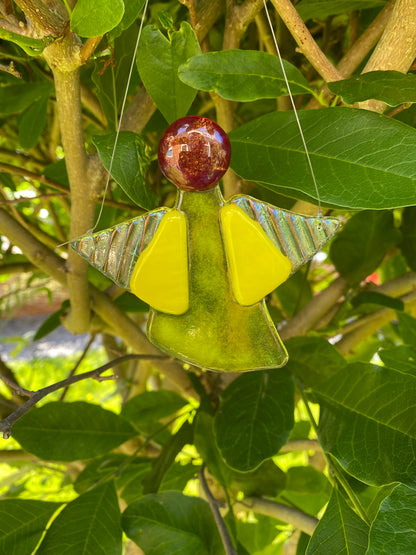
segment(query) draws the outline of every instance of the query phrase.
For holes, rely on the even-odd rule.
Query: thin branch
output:
[[[309,451],[307,450],[321,451],[322,449],[320,444],[318,440],[314,439],[302,439],[298,440],[293,440],[288,442],[280,449],[279,453],[285,453],[297,451]]]
[[[80,56],[82,64],[85,64],[87,62],[94,52],[96,48],[97,48],[103,37],[102,35],[96,37],[90,38],[87,40],[81,49],[80,54]]]
[[[104,372],[116,365],[129,360],[136,359],[166,359],[167,357],[163,355],[146,355],[128,354],[113,360],[94,370],[70,377],[31,393],[31,398],[6,418],[0,422],[0,430],[3,434],[3,438],[7,439],[10,437],[12,426],[25,414],[42,399],[48,395],[58,390],[69,386],[80,381],[91,378],[99,380]]]
[[[69,191],[65,193],[61,192],[62,193],[46,193],[38,195],[34,197],[23,197],[0,201],[0,206],[3,205],[17,204],[25,202],[32,202],[37,199],[46,199],[64,197],[69,197]]]
[[[198,475],[200,482],[207,499],[216,523],[224,548],[226,555],[237,555],[237,552],[234,547],[229,534],[227,528],[221,515],[218,507],[218,503],[212,494],[207,483],[204,472],[205,468],[205,463],[203,463],[200,468]]]
[[[80,356],[76,363],[68,375],[67,379],[71,378],[76,372],[82,363],[85,358],[95,339],[95,335],[91,335],[90,339],[87,343]],[[69,387],[70,386],[66,386],[63,391],[61,395],[59,401],[63,401],[68,391]]]
[[[8,264],[0,265],[0,275],[6,275],[18,273],[20,274],[23,273],[34,272],[35,266],[29,262],[22,262],[20,263],[12,263]]]
[[[318,73],[323,77],[325,81],[334,81],[341,80],[343,77],[328,59],[319,47],[301,18],[290,0],[271,0],[274,6],[298,45],[301,51]]]
[[[300,510],[271,500],[260,498],[252,498],[248,497],[241,501],[236,502],[234,505],[234,510],[247,512],[252,511],[255,513],[262,514],[290,524],[311,536],[320,520]]]
[[[316,325],[322,318],[346,292],[348,285],[346,281],[342,278],[337,278],[324,290],[317,295],[294,316],[291,319],[283,329],[279,332],[283,340],[285,340],[293,336],[304,335]]]

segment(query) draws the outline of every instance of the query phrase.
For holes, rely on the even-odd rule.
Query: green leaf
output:
[[[58,161],[45,167],[44,172],[43,171],[44,176],[57,182],[68,187],[69,189],[69,181],[67,172],[66,167],[65,158]]]
[[[361,10],[375,7],[382,6],[386,3],[386,0],[302,0],[296,7],[299,14],[305,20],[313,18],[321,19],[325,19],[329,16],[345,12],[351,12],[357,10]]]
[[[215,418],[215,430],[218,447],[227,464],[234,469],[244,472],[255,469],[265,460],[275,455],[286,442],[294,423],[294,387],[292,377],[285,369],[284,370],[261,371],[243,374],[230,384],[223,393],[221,397],[221,406]]]
[[[416,484],[416,459],[414,454],[416,447],[416,405],[415,401],[416,385],[416,376],[400,372],[393,369],[364,363],[340,364],[343,360],[333,347],[323,340],[297,338],[288,342],[289,354],[289,368],[320,403],[321,411],[319,426],[319,437],[324,450],[333,454],[349,473],[368,484],[381,485],[397,481],[401,481],[409,485]],[[315,341],[316,351],[310,348]]]
[[[330,256],[341,276],[352,284],[356,284],[375,271],[382,261],[388,249],[399,242],[400,234],[394,225],[394,218],[391,211],[364,211],[354,214],[333,240],[330,249]]]
[[[246,102],[264,98],[274,98],[288,94],[287,88],[279,60],[276,56],[261,51],[239,50],[226,50],[218,52],[211,52],[190,58],[187,63],[179,67],[179,76],[182,81],[191,87],[206,91],[213,91],[225,99]],[[284,64],[292,94],[304,94],[313,92],[305,78],[296,67],[285,61]]]
[[[408,345],[401,345],[390,349],[385,349],[379,350],[377,354],[385,365],[398,371],[416,374],[416,348]]]
[[[323,399],[355,413],[368,418],[382,426],[409,436],[416,439],[416,377],[386,367],[365,363],[356,362],[348,365],[340,371],[335,371],[331,368],[313,367],[294,363],[291,367],[303,382]]]
[[[123,0],[78,0],[72,13],[71,20],[71,30],[81,36],[86,38],[97,37],[104,34],[117,26],[122,19],[124,12],[124,4]]]
[[[409,314],[402,312],[404,313],[398,313],[399,328],[399,332],[403,342],[415,348],[416,348],[416,319]]]
[[[341,107],[322,110],[310,110],[298,112],[318,184],[321,201],[333,205],[358,209],[374,209],[391,208],[415,204],[414,190],[416,177],[416,167],[414,163],[414,154],[416,147],[416,130],[407,125],[384,116],[367,111]],[[316,199],[316,194],[294,114],[290,110],[271,113],[251,121],[232,131],[229,135],[232,146],[231,167],[244,179],[256,181],[275,191],[284,188],[294,196],[302,194]]]
[[[192,444],[193,440],[193,429],[191,424],[186,421],[176,433],[165,443],[159,456],[154,460],[151,471],[143,481],[143,493],[154,493],[158,491],[166,473],[178,454],[186,444]]]
[[[403,103],[416,102],[416,75],[412,74],[406,74],[396,71],[373,71],[349,78],[349,79],[328,83],[328,88],[337,95],[342,97],[343,101],[349,104],[356,102],[361,102],[369,99],[373,99],[381,101],[391,106],[396,106]]]
[[[196,95],[196,91],[182,82],[178,76],[178,68],[191,57],[201,53],[199,43],[191,26],[183,21],[179,31],[171,33],[169,41],[154,25],[146,26],[143,30],[137,53],[137,63],[140,76],[147,91],[165,118],[170,123],[177,119],[186,115]]]
[[[150,162],[150,157],[148,153],[146,144],[140,136],[132,132],[126,131],[122,131],[119,135],[115,151],[113,163],[111,171],[113,177],[132,201],[145,209],[151,209],[155,207],[157,202],[157,197],[150,188],[146,181],[146,176]],[[97,149],[101,160],[105,168],[109,171],[116,134],[111,134],[94,137],[93,142]]]
[[[48,97],[52,89],[52,85],[48,82],[42,81],[40,82],[24,82],[14,85],[0,86],[0,114],[5,116],[21,112],[33,104],[37,99]]]
[[[370,529],[369,544],[366,555],[389,555],[396,553],[402,555],[413,555],[416,551],[416,491],[408,487],[399,484],[386,499],[382,502],[378,513]]]
[[[120,22],[109,34],[109,38],[115,38],[119,37],[122,33],[132,25],[139,15],[144,5],[145,0],[124,0],[124,13],[122,18]]]
[[[246,549],[249,554],[262,555],[273,555],[282,553],[274,542],[275,539],[278,534],[278,530],[276,527],[276,520],[270,517],[264,516],[260,514],[255,514],[256,521],[244,522],[239,519],[237,521],[237,535],[240,542]]]
[[[196,415],[194,427],[194,444],[209,471],[218,481],[221,485],[226,487],[230,485],[232,471],[225,463],[219,451],[215,441],[214,426],[214,419],[211,415],[201,409]]]
[[[376,291],[362,291],[351,300],[351,305],[356,308],[364,304],[374,304],[379,306],[383,306],[395,310],[400,311],[404,311],[404,302],[400,299],[394,298],[383,294]]]
[[[319,424],[319,437],[323,449],[333,455],[349,474],[370,485],[382,485],[394,482],[400,482],[416,488],[416,441],[407,435],[396,431],[371,419],[328,402],[320,400],[321,414]]]
[[[401,231],[402,233],[402,242],[400,246],[404,257],[409,267],[412,271],[416,271],[416,206],[411,206],[404,209],[402,215]]]
[[[107,482],[80,496],[68,504],[53,522],[46,535],[36,555],[55,555],[59,553],[69,555],[122,555],[122,531],[120,521],[120,513],[116,491],[113,482]]]
[[[155,422],[173,415],[188,403],[187,401],[177,393],[173,391],[163,390],[157,391],[147,391],[132,398],[122,407],[121,415],[127,420],[131,422],[138,430],[142,429],[144,425]]]
[[[305,512],[316,515],[328,501],[330,496],[330,488],[328,480],[325,475],[310,466],[293,466],[286,471],[287,481],[283,496],[286,504],[288,501]]]
[[[129,506],[123,514],[122,523],[125,532],[147,555],[165,555],[169,554],[182,555],[224,555],[224,549],[208,504],[204,500],[194,497],[188,497],[178,492],[171,491],[145,496]]]
[[[39,56],[47,45],[49,41],[45,40],[36,39],[28,37],[0,28],[0,39],[4,40],[9,41],[16,44],[21,48],[30,56]]]
[[[69,308],[70,304],[69,300],[64,300],[60,308],[49,316],[41,325],[36,332],[33,338],[33,342],[39,340],[43,338],[52,332],[61,325],[61,315]]]
[[[47,117],[48,95],[37,100],[23,112],[19,118],[18,125],[19,141],[20,145],[23,149],[28,150],[36,145],[45,126]]]
[[[159,490],[162,491],[170,491],[174,490],[179,491],[185,490],[184,489],[189,480],[196,478],[198,471],[199,467],[192,464],[182,464],[174,462],[163,477]]]
[[[96,405],[79,401],[70,403],[65,402],[51,402],[39,408],[34,408],[23,416],[13,427],[13,437],[20,443],[24,450],[46,460],[69,461],[86,459],[106,453],[132,437],[137,433],[129,423],[121,417]]]
[[[141,313],[148,312],[149,308],[149,305],[131,293],[127,291],[124,293],[115,300],[116,305],[125,312],[132,313]]]
[[[243,492],[245,496],[262,496],[275,497],[285,489],[286,485],[286,474],[270,459],[265,461],[255,470],[248,472],[244,472],[232,471],[232,486]]]
[[[325,512],[317,527],[308,546],[307,555],[321,555],[325,553],[331,554],[340,553],[338,554],[365,555],[367,547],[369,527],[347,504],[340,493],[335,488]]]
[[[25,499],[5,499],[0,501],[0,553],[11,555],[20,555],[31,554],[38,543],[51,517],[60,506],[60,504],[35,500]]]

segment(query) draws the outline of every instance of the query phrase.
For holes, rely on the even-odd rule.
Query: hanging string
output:
[[[110,181],[118,141],[128,96],[128,92],[132,77],[134,68],[136,61],[136,57],[144,22],[149,0],[146,0],[144,6],[142,15],[133,53],[132,60],[130,66],[124,94],[120,112],[120,116],[117,123],[115,139],[112,151],[108,170],[99,212],[93,227],[87,230],[86,233],[81,236],[76,238],[72,238],[66,242],[60,244],[55,247],[55,250],[64,246],[86,235],[92,234],[99,224],[103,211]]]
[[[318,187],[312,163],[310,157],[309,152],[297,110],[290,86],[284,66],[277,40],[266,2],[266,0],[263,0],[264,8],[275,46],[284,78],[290,100],[292,106],[302,142],[313,182],[318,202],[318,216],[322,217],[323,213],[321,207],[321,201]]]

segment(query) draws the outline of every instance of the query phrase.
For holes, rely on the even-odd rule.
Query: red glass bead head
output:
[[[203,191],[215,187],[222,176],[228,168],[231,154],[230,142],[225,132],[214,122],[207,118],[194,116],[187,116],[172,123],[164,133],[159,144],[158,156],[160,168],[166,177],[179,188],[186,191]]]

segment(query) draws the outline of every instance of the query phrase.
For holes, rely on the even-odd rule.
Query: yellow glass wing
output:
[[[136,263],[130,279],[130,290],[138,297],[155,309],[169,314],[178,315],[185,313],[189,307],[189,288],[187,236],[187,224],[185,215],[176,209],[164,214],[156,231],[147,248],[143,250]]]
[[[283,255],[266,234],[261,225],[248,216],[240,207],[234,204],[227,204],[221,208],[220,218],[228,265],[234,295],[238,303],[245,306],[254,304],[262,299],[288,278],[292,270],[292,265],[289,259]]]

